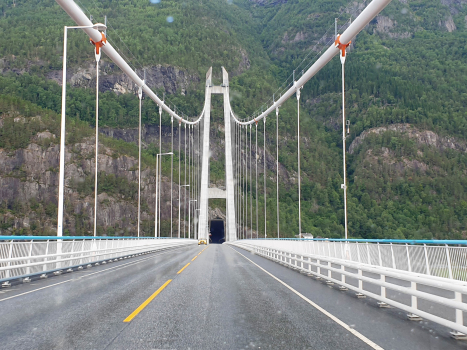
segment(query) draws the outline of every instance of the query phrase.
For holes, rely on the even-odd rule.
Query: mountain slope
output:
[[[467,7],[463,2],[446,0],[408,0],[392,2],[353,42],[346,64],[346,97],[347,115],[352,127],[346,145],[354,145],[348,159],[349,179],[349,231],[353,237],[463,237],[467,227],[463,175],[465,171],[464,151],[423,144],[399,127],[376,134],[377,128],[408,124],[419,134],[433,133],[440,139],[454,139],[458,145],[466,142],[466,70],[467,42],[466,23]],[[146,68],[158,93],[166,92],[169,100],[176,103],[178,109],[190,115],[199,114],[204,98],[203,75],[212,64],[215,74],[220,74],[220,65],[225,66],[230,73],[231,103],[237,115],[247,117],[261,105],[307,56],[297,72],[305,68],[334,35],[334,18],[339,17],[340,32],[364,7],[369,1],[289,0],[242,0],[164,1],[152,5],[147,1],[101,1],[98,9],[93,0],[83,0],[79,3],[100,22],[106,13],[112,26],[107,33],[142,75],[142,67]],[[301,99],[302,185],[302,230],[323,236],[337,237],[343,235],[343,210],[341,148],[340,61],[336,58],[305,86]],[[66,15],[52,0],[42,0],[36,3],[5,1],[0,20],[0,56],[3,74],[0,78],[0,95],[18,98],[57,113],[60,108],[60,77],[63,25],[72,23]],[[280,108],[280,160],[283,167],[280,190],[282,235],[292,236],[298,232],[296,140],[297,118],[296,99],[291,99]],[[93,64],[92,49],[82,33],[72,30],[69,34],[70,85],[67,115],[93,125],[93,76],[86,78]],[[137,113],[137,98],[129,92],[134,90],[104,57],[103,80],[107,82],[101,101],[102,126],[135,127]],[[268,181],[268,233],[275,236],[275,118],[270,116],[266,125]],[[220,101],[213,100],[213,126],[214,134],[212,148],[218,153],[222,140]],[[158,123],[157,107],[145,100],[142,118],[146,124]],[[222,163],[218,156],[212,163],[213,179],[223,178]],[[38,136],[31,134],[17,147],[24,149]],[[133,58],[116,34],[121,37],[137,59]],[[260,227],[263,231],[263,210],[260,204]],[[171,122],[164,116],[163,125]],[[257,140],[262,144],[262,132]]]

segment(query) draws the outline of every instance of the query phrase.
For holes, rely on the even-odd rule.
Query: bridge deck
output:
[[[447,349],[466,348],[465,344],[450,339],[445,329],[430,323],[412,323],[406,319],[404,314],[394,309],[380,310],[373,300],[357,300],[351,292],[344,293],[270,261],[238,249],[223,245],[211,245],[203,251],[204,246],[191,247],[139,257],[14,287],[0,291],[0,336],[2,348],[29,349],[188,349],[226,349],[249,348],[294,349],[367,349],[378,348],[372,342],[385,349]],[[173,281],[129,322],[122,322],[169,279]],[[304,299],[305,297],[342,321],[341,325]],[[259,268],[254,262],[301,294],[303,298]],[[358,332],[348,331],[346,325]]]

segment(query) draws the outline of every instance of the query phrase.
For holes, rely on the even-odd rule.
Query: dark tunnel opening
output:
[[[210,229],[210,243],[216,244],[220,244],[224,242],[225,241],[224,222],[225,221],[218,219],[220,220],[211,220]]]

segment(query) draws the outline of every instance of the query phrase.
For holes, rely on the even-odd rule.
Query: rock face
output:
[[[0,204],[3,209],[11,209],[0,216],[1,223],[0,234],[11,234],[15,229],[25,234],[53,233],[56,228],[56,216],[58,185],[59,145],[52,145],[47,148],[31,142],[26,148],[13,151],[0,150]],[[101,144],[98,165],[99,172],[115,176],[97,185],[105,187],[98,197],[98,212],[97,223],[101,233],[136,235],[137,211],[137,190],[138,166],[137,159],[123,155],[116,155],[113,150]],[[66,147],[65,187],[65,218],[64,229],[71,234],[90,234],[93,229],[94,205],[93,186],[94,166],[94,140],[90,138]],[[154,173],[153,169],[144,168],[142,172],[142,212],[143,232],[150,234],[153,229],[155,198]],[[163,177],[161,195],[161,217],[162,221],[170,219],[170,178]],[[178,186],[173,186],[173,212],[174,218],[178,217]],[[121,187],[129,187],[133,189],[122,192],[114,191],[108,186],[118,186],[119,182]],[[91,187],[82,186],[90,181]],[[182,189],[182,198],[186,193]],[[184,203],[182,199],[182,211]]]
[[[178,92],[184,95],[191,85],[200,81],[198,76],[189,74],[185,71],[173,66],[167,66],[158,65],[143,68],[146,72],[146,84],[153,89],[162,89],[168,93],[173,94]],[[133,82],[112,63],[102,61],[100,68],[101,71],[99,91],[103,92],[112,91],[118,94],[129,93],[137,93],[137,88]],[[73,87],[78,87],[95,88],[95,81],[96,74],[94,64],[90,64],[87,68],[67,69],[67,80]],[[57,81],[61,86],[62,82],[62,70],[54,71],[48,73],[48,78]],[[144,72],[138,71],[139,76],[144,77]]]
[[[259,6],[275,6],[284,4],[288,2],[288,0],[249,0],[252,2],[258,5]]]
[[[440,150],[449,149],[455,150],[463,152],[467,152],[467,145],[463,142],[451,137],[442,137],[430,130],[420,130],[409,124],[395,124],[387,126],[374,128],[365,131],[355,138],[349,147],[349,153],[353,154],[356,149],[369,134],[380,134],[389,131],[399,132],[400,134],[416,140],[417,143],[421,145],[427,145],[433,147],[435,147]]]
[[[190,89],[192,85],[199,83],[199,77],[177,67],[171,66],[156,65],[143,68],[146,72],[146,84],[153,89],[161,89],[170,94],[179,93],[184,94]],[[119,69],[114,63],[106,61],[104,57],[100,64],[99,91],[103,92],[112,91],[118,94],[129,93],[137,93],[137,88],[133,82],[123,73]],[[78,68],[67,68],[67,82],[75,87],[95,88],[96,80],[95,62],[90,62]],[[21,69],[13,68],[8,59],[2,58],[0,61],[0,73],[5,74],[11,72],[18,74],[23,74],[29,72],[35,67],[46,67],[48,63],[40,61],[29,61],[27,65]],[[60,86],[62,83],[62,70],[55,70],[47,72],[47,78],[56,81]],[[240,73],[249,68],[250,64],[246,52],[242,53],[242,60],[239,67]],[[144,77],[144,71],[137,71],[140,77]]]

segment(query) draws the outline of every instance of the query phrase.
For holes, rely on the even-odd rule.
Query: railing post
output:
[[[460,325],[464,325],[463,316],[463,311],[458,309],[455,310],[456,318],[456,323]],[[462,302],[462,294],[459,292],[455,292],[455,296],[454,300],[460,303]]]
[[[32,262],[31,261],[30,259],[32,254],[33,241],[32,239],[30,244],[28,256],[29,260],[28,258],[27,263],[28,265]],[[31,266],[27,266],[26,270],[26,274],[30,274],[31,272],[31,268],[29,267]]]
[[[359,244],[357,242],[356,244],[357,252],[358,262],[361,263],[361,260],[359,248]]]
[[[85,245],[85,240],[83,238],[82,242],[81,249],[80,266],[81,265],[83,264],[83,260]]]
[[[383,267],[382,262],[382,258],[381,253],[380,246],[379,242],[377,242],[378,252],[379,261],[380,267]]]
[[[369,244],[370,243],[366,242],[367,250],[368,260],[368,264],[371,264],[370,252],[369,248]]]
[[[11,240],[9,248],[8,258],[9,260],[7,266],[9,267],[11,266],[11,262],[10,260],[12,257],[13,244],[13,240]],[[8,278],[10,277],[10,269],[8,269],[7,271],[6,269],[5,277]]]
[[[426,264],[426,273],[429,275],[431,275],[431,271],[430,270],[428,257],[426,244],[424,244],[424,252]]]
[[[413,295],[411,295],[411,307],[417,310],[418,310],[418,306],[417,297]],[[409,287],[413,290],[417,290],[417,286],[416,282],[411,281],[411,287]]]
[[[49,258],[45,257],[44,260],[43,271],[46,271],[47,261],[48,263],[48,259]],[[49,246],[49,240],[47,240],[45,255],[45,256],[49,255],[48,254]]]
[[[411,272],[412,272],[410,258],[409,250],[407,242],[405,245],[406,245],[407,263],[408,261],[408,271]]]
[[[345,265],[341,265],[341,269],[343,273],[341,273],[341,279],[342,283],[346,283],[346,277],[344,273],[345,271]]]
[[[386,298],[386,287],[382,286],[381,287],[381,297]],[[380,279],[381,283],[385,283],[385,275],[380,275]]]
[[[363,281],[361,280],[362,274],[362,270],[360,269],[358,269],[358,288],[361,290],[363,290]]]
[[[446,249],[446,255],[448,267],[449,277],[451,279],[453,279],[452,268],[450,258],[449,248],[447,244],[445,245]]]
[[[395,257],[394,255],[392,241],[390,244],[391,251],[392,261],[393,268],[396,269]]]

